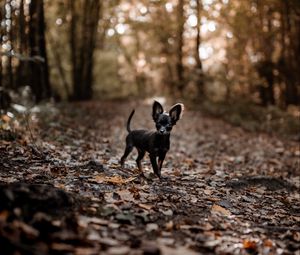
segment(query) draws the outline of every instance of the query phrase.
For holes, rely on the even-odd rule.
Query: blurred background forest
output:
[[[5,104],[5,91],[18,92],[30,89],[36,102],[51,98],[58,100],[87,100],[93,98],[109,98],[144,97],[156,95],[167,95],[177,98],[198,102],[205,100],[229,102],[242,100],[265,106],[274,105],[286,110],[289,105],[297,105],[300,101],[300,0],[150,0],[130,0],[93,1],[87,0],[1,0],[0,9],[1,34],[0,41],[1,45],[0,70],[1,104]]]

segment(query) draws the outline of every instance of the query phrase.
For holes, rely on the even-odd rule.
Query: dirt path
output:
[[[0,199],[5,202],[0,204],[0,245],[7,255],[19,250],[23,254],[100,254],[143,254],[246,254],[250,253],[269,254],[299,254],[300,233],[299,162],[300,153],[299,144],[263,134],[249,133],[218,120],[206,117],[197,112],[187,110],[172,132],[171,148],[165,160],[162,174],[165,178],[161,181],[153,176],[148,156],[144,158],[143,167],[147,179],[140,178],[136,173],[135,152],[129,156],[124,169],[120,168],[118,161],[123,152],[126,133],[124,125],[132,108],[137,108],[131,124],[133,128],[152,128],[151,106],[143,103],[113,102],[98,103],[89,102],[62,106],[57,109],[52,107],[42,110],[29,125],[34,141],[27,128],[15,142],[1,140],[0,146]]]

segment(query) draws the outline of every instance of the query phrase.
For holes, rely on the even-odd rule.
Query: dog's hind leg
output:
[[[124,163],[127,157],[132,151],[133,150],[133,146],[130,144],[126,144],[126,146],[124,154],[121,158],[120,163],[122,168],[124,165]]]

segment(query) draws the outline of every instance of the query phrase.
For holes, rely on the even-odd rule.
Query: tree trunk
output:
[[[44,2],[43,0],[39,0],[38,11],[38,40],[39,54],[44,60],[44,61],[41,66],[41,75],[44,93],[44,98],[50,98],[52,95],[52,93],[49,78],[48,55],[47,57],[46,43],[45,32],[46,28],[44,12]]]
[[[178,0],[177,13],[177,19],[178,23],[177,32],[177,47],[176,54],[177,58],[176,62],[177,82],[177,86],[178,92],[179,92],[181,96],[183,94],[184,84],[184,75],[183,56],[183,43],[184,23],[185,19],[184,18],[184,0]]]
[[[91,99],[92,95],[93,75],[93,67],[94,63],[93,56],[95,48],[96,42],[97,30],[102,4],[100,0],[93,1],[85,0],[83,2],[83,8],[82,12],[80,16],[82,17],[81,27],[78,28],[78,24],[75,19],[76,15],[75,7],[73,1],[70,0],[71,17],[70,34],[71,58],[73,68],[72,77],[73,90],[73,94],[72,99],[77,100],[84,100]],[[77,32],[80,31],[81,33]]]
[[[24,10],[24,0],[20,0],[19,17],[19,23],[18,32],[19,42],[18,49],[18,53],[22,55],[26,55],[27,51],[27,40],[25,30],[26,24]],[[16,87],[18,88],[25,85],[27,82],[26,68],[26,64],[23,60],[19,60],[16,73]]]
[[[77,47],[76,33],[77,19],[75,10],[74,1],[73,0],[69,0],[69,4],[71,20],[70,23],[69,40],[71,52],[71,59],[72,73],[72,77],[73,93],[72,99],[79,97],[79,87],[77,86],[81,85],[75,81],[79,80],[77,78],[78,73],[77,66],[77,55],[76,51]]]
[[[257,4],[261,29],[260,34],[260,51],[263,57],[263,60],[261,60],[257,67],[258,73],[262,79],[266,80],[267,88],[262,88],[262,89],[266,95],[261,98],[263,105],[269,105],[267,104],[275,105],[274,88],[274,75],[273,73],[274,65],[272,61],[272,55],[274,48],[272,33],[272,12],[269,5],[265,15],[265,8],[264,4],[257,0]],[[265,19],[267,22],[268,28],[266,33],[263,29]]]
[[[0,55],[0,89],[3,85],[3,74],[2,59],[2,55]],[[0,53],[2,53],[2,47],[4,32],[3,26],[0,26],[0,47],[1,45]],[[5,12],[4,5],[1,1],[0,6],[0,18],[1,22],[2,20],[5,15]]]
[[[294,39],[293,37],[292,16],[292,12],[290,4],[288,1],[285,1],[285,6],[284,6],[286,22],[286,35],[289,39],[289,43],[287,48],[287,52],[286,71],[286,89],[285,93],[286,101],[286,105],[293,104],[297,104],[297,98],[296,77],[296,73],[299,72],[299,66],[297,66],[296,57],[295,52],[296,54],[296,44],[294,40],[297,42],[299,38],[299,33]]]
[[[13,9],[11,2],[12,4],[12,0],[10,0],[7,4],[9,7],[9,13],[7,13],[5,14],[9,17],[10,23],[9,27],[7,27],[8,29],[8,34],[7,32],[9,44],[10,46],[8,58],[8,62],[7,67],[6,74],[8,78],[8,87],[12,89],[14,89],[14,82],[13,71],[12,58],[13,42],[14,41],[13,34],[13,28],[12,30],[13,24],[13,17],[12,19],[13,12],[12,7]]]
[[[30,85],[35,96],[36,103],[51,96],[51,89],[49,81],[48,62],[46,50],[45,31],[44,9],[42,0],[31,0],[29,7],[29,14],[30,18],[29,27],[29,51],[31,57],[35,57],[41,58],[41,61],[30,61],[31,75],[31,81]]]
[[[196,82],[198,91],[198,97],[200,97],[200,98],[204,96],[204,79],[202,62],[200,58],[199,51],[199,50],[201,43],[201,18],[202,4],[201,0],[196,0],[196,12],[197,20],[196,35],[195,52],[196,68],[195,66],[197,77],[197,78]]]
[[[84,95],[85,99],[92,99],[93,73],[94,59],[93,57],[95,49],[97,34],[98,23],[100,15],[100,11],[101,7],[100,1],[94,1],[90,2],[89,0],[86,0],[89,4],[88,12],[91,14],[87,20],[87,27],[90,27],[88,39],[86,46],[85,53],[85,57],[83,78],[86,82],[85,91]]]
[[[38,47],[36,42],[37,26],[37,0],[32,0],[29,5],[29,14],[30,18],[29,25],[29,32],[28,36],[29,42],[29,51],[30,57],[33,57],[38,55]],[[31,73],[30,78],[30,85],[36,101],[39,102],[42,98],[42,90],[39,83],[40,77],[40,70],[36,62],[31,61],[30,64]]]

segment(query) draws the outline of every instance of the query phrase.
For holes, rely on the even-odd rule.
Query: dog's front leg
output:
[[[136,160],[137,165],[140,173],[142,174],[143,173],[142,168],[141,161],[143,158],[145,154],[145,151],[144,151],[140,149],[138,149],[138,156]]]
[[[163,152],[159,155],[158,162],[158,168],[159,174],[161,177],[161,171],[164,159],[165,159],[166,153],[167,152]]]
[[[160,178],[161,178],[161,175],[157,164],[156,157],[155,155],[151,154],[150,155],[150,159],[154,173]]]

